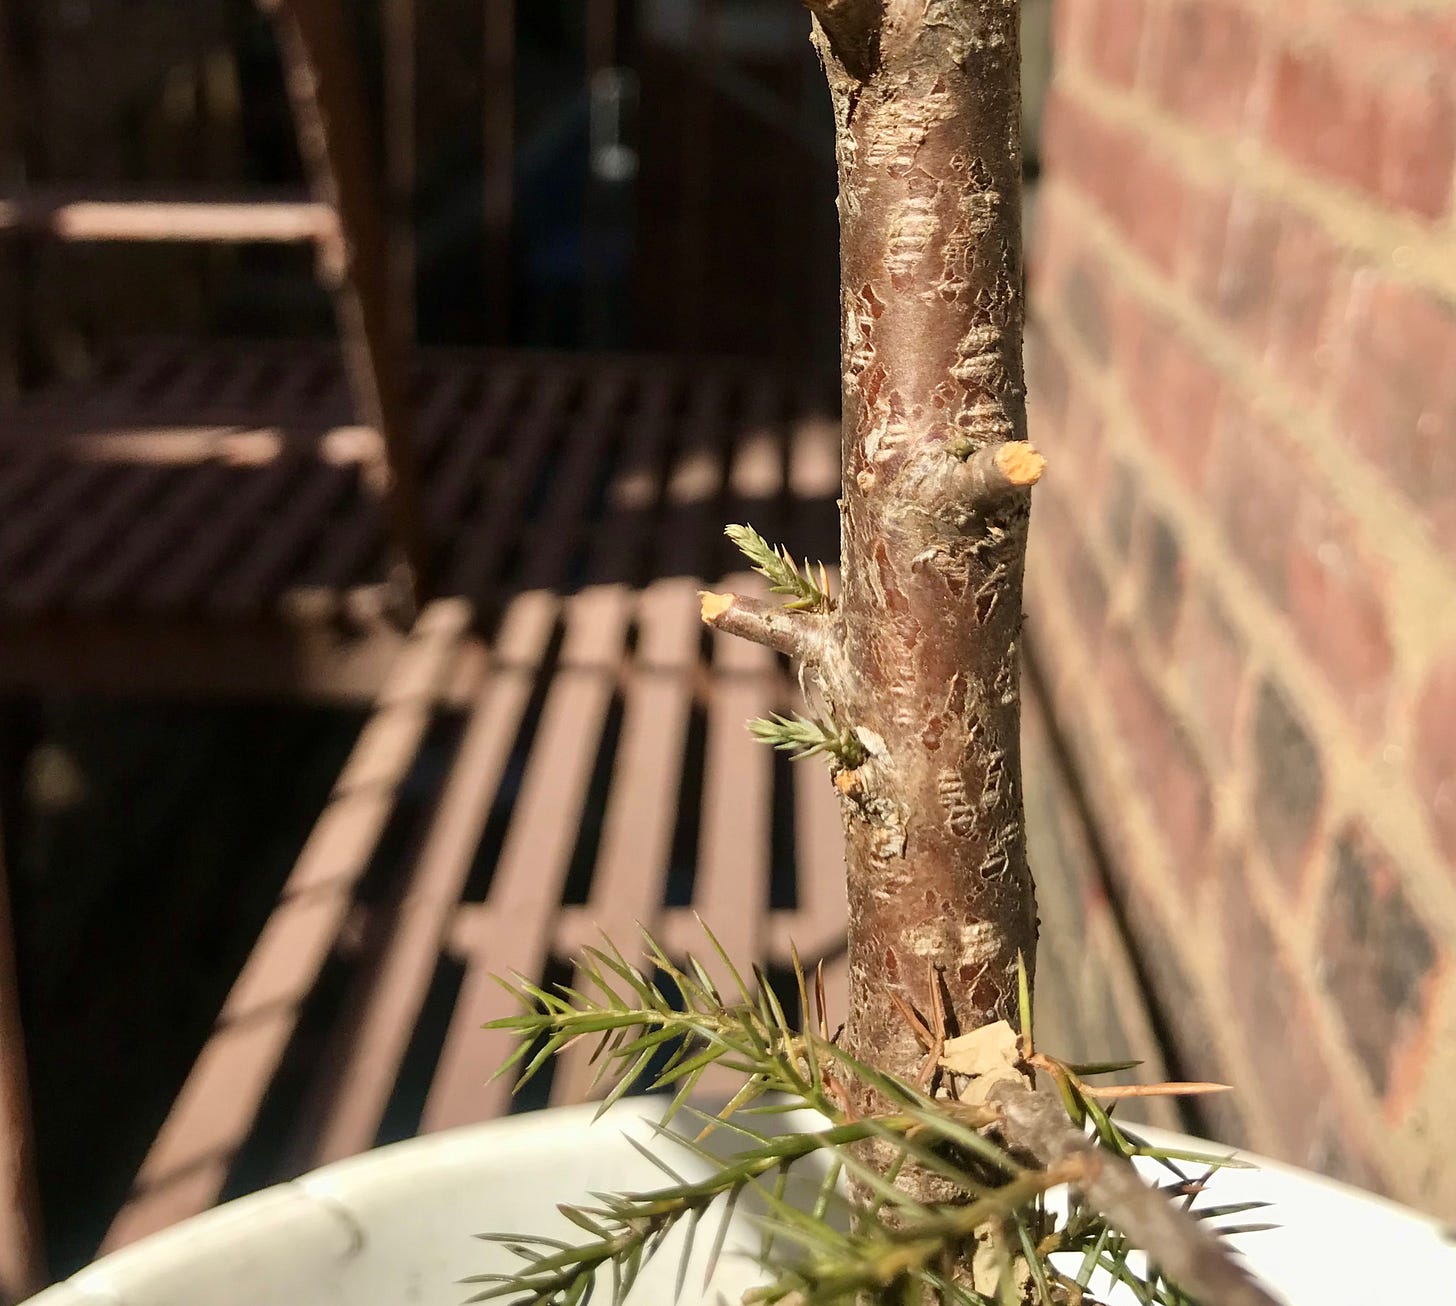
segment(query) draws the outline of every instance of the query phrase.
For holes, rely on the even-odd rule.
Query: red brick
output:
[[[1129,143],[1126,137],[1115,132],[1081,102],[1068,93],[1063,84],[1053,81],[1044,111],[1044,156],[1048,174],[1065,183],[1069,183],[1093,200],[1098,207],[1111,214],[1115,200],[1114,179],[1119,176],[1124,165]]]
[[[1340,252],[1326,232],[1294,211],[1287,209],[1281,214],[1268,291],[1267,360],[1275,371],[1306,390],[1320,391],[1330,373],[1334,354],[1330,320],[1337,284],[1345,279]]]
[[[1283,49],[1277,57],[1266,129],[1269,140],[1294,163],[1332,180],[1361,190],[1391,205],[1432,219],[1446,212],[1456,156],[1456,91],[1447,68],[1416,62],[1397,68],[1371,68],[1366,53],[1355,48],[1302,46]]]
[[[1065,612],[1071,613],[1081,633],[1081,644],[1088,658],[1095,658],[1108,610],[1108,589],[1083,540],[1075,518],[1068,505],[1066,492],[1047,482],[1039,492],[1033,514],[1030,544],[1028,602],[1032,608],[1054,601],[1052,595],[1064,595],[1066,602]]]
[[[1144,24],[1145,0],[1100,0],[1091,16],[1091,21],[1087,36],[1087,61],[1103,80],[1116,85],[1129,85],[1135,80]]]
[[[1219,407],[1221,379],[1185,339],[1163,320],[1135,307],[1119,369],[1141,422],[1144,435],[1188,485],[1195,487],[1200,484]]]
[[[1228,188],[1203,184],[1190,186],[1185,207],[1186,224],[1181,280],[1194,300],[1201,304],[1212,303],[1217,295],[1223,264],[1233,194]]]
[[[1378,191],[1380,171],[1381,122],[1374,96],[1338,68],[1331,52],[1315,48],[1290,48],[1280,51],[1276,60],[1266,129],[1269,140],[1293,162],[1327,178],[1374,194]]]
[[[1326,13],[1324,24],[1329,30],[1333,41],[1345,48],[1365,52],[1371,60],[1383,62],[1422,55],[1436,63],[1456,59],[1456,12],[1424,13],[1413,10],[1402,12],[1392,7],[1384,11],[1377,9],[1352,10],[1336,14]]]
[[[1052,6],[1052,51],[1057,65],[1074,66],[1084,61],[1087,35],[1094,6],[1093,0],[1058,0]]]
[[[1183,175],[1170,161],[1151,149],[1133,143],[1125,152],[1119,170],[1107,178],[1112,194],[1113,211],[1132,246],[1163,273],[1173,275],[1176,271],[1184,241],[1189,188]]]
[[[1324,802],[1324,770],[1316,744],[1280,688],[1269,680],[1260,685],[1250,725],[1254,783],[1253,814],[1256,829],[1272,867],[1292,893],[1298,890]]]
[[[1165,836],[1175,869],[1186,884],[1197,880],[1206,866],[1212,822],[1211,790],[1201,762],[1185,731],[1173,718],[1158,693],[1142,673],[1131,647],[1123,640],[1105,646],[1101,674],[1121,728],[1121,735],[1145,799]]]
[[[1432,670],[1424,686],[1416,712],[1417,736],[1413,773],[1423,801],[1427,808],[1436,838],[1456,877],[1456,650],[1451,650]]]
[[[1149,22],[1148,54],[1144,64],[1144,80],[1156,100],[1183,117],[1215,130],[1234,131],[1241,125],[1254,80],[1257,55],[1263,41],[1254,14],[1218,0],[1179,0],[1159,7]]]
[[[1337,691],[1353,723],[1372,734],[1382,722],[1392,661],[1385,604],[1386,580],[1383,567],[1368,555],[1358,540],[1354,521],[1330,501],[1317,474],[1297,454],[1278,429],[1230,403],[1220,424],[1207,484],[1229,548],[1250,570],[1273,606],[1286,614],[1309,659]]]
[[[1441,546],[1456,548],[1456,366],[1456,311],[1428,294],[1366,272],[1357,277],[1347,318],[1348,342],[1342,361],[1341,416],[1353,442],[1387,479],[1424,512]]]
[[[1304,479],[1291,503],[1294,525],[1292,545],[1287,559],[1289,615],[1306,652],[1338,694],[1344,713],[1368,736],[1377,735],[1383,723],[1392,659],[1384,602],[1385,578],[1382,571],[1355,543],[1353,522],[1322,498],[1314,484]]]
[[[1236,191],[1231,200],[1212,307],[1256,353],[1262,352],[1266,340],[1271,296],[1274,286],[1274,268],[1280,229],[1280,211],[1255,190]]]
[[[1431,219],[1447,213],[1456,156],[1456,91],[1448,68],[1409,78],[1392,79],[1379,93],[1380,139],[1378,194],[1389,204]]]
[[[1440,955],[1430,933],[1408,902],[1391,859],[1361,827],[1344,830],[1333,852],[1334,865],[1325,905],[1321,945],[1321,978],[1347,1039],[1378,1094],[1408,1090],[1418,1078],[1420,1067],[1401,1064],[1419,1056]]]
[[[1186,601],[1175,644],[1175,663],[1180,669],[1190,692],[1192,710],[1218,755],[1224,759],[1229,757],[1236,728],[1245,657],[1237,636],[1212,594],[1197,590]]]
[[[1148,147],[1138,135],[1102,119],[1096,113],[1054,86],[1047,110],[1046,151],[1049,175],[1074,184],[1118,227],[1132,247],[1164,273],[1174,273],[1183,245],[1188,182],[1171,161]]]

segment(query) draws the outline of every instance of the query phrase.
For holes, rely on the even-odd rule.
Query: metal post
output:
[[[484,308],[489,341],[495,344],[509,344],[512,278],[512,240],[514,215],[516,0],[484,0],[483,31],[483,213],[486,251]]]
[[[0,845],[0,1301],[19,1301],[39,1290],[46,1281],[45,1253],[34,1154],[26,1055],[19,1000],[14,931],[10,911],[3,849]]]
[[[415,608],[429,593],[431,561],[428,538],[422,516],[409,402],[406,339],[400,318],[391,301],[387,242],[379,210],[380,191],[367,145],[369,121],[357,68],[348,48],[340,0],[258,0],[277,26],[300,147],[316,197],[336,209],[339,230],[322,244],[321,261],[333,297],[350,379],[362,419],[381,433],[386,459],[376,479],[387,505],[392,532],[406,565],[407,608]]]

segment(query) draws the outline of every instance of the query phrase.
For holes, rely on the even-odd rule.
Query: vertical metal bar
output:
[[[678,339],[689,354],[701,352],[704,347],[704,305],[711,301],[711,289],[704,295],[708,239],[706,224],[711,205],[712,162],[710,140],[712,129],[712,89],[708,73],[717,54],[718,0],[696,0],[691,48],[685,55],[683,69],[687,82],[683,89],[686,102],[682,116],[680,170],[682,179],[677,308]]]
[[[511,325],[512,239],[514,220],[516,0],[484,0],[482,85],[483,113],[482,159],[485,250],[485,286],[484,305],[488,338],[492,343],[508,343]]]
[[[619,22],[619,0],[587,0],[585,20],[585,61],[588,84],[597,72],[615,66],[618,60],[617,50]]]
[[[416,254],[414,222],[414,206],[418,164],[416,131],[417,116],[416,17],[414,0],[384,0],[382,20],[385,185],[387,200],[389,261],[391,286],[406,337],[413,342],[417,334],[415,291]]]
[[[0,1300],[22,1300],[42,1287],[47,1277],[34,1152],[26,1056],[19,1001],[14,929],[10,913],[3,848],[0,846]]]
[[[44,145],[36,81],[40,75],[38,43],[34,19],[25,0],[0,0],[0,180],[9,185],[34,182],[37,171],[44,168]],[[0,399],[17,392],[37,369],[39,350],[34,240],[23,232],[0,238]]]
[[[411,608],[429,594],[431,563],[428,538],[420,509],[419,475],[410,421],[405,333],[391,300],[387,244],[378,206],[380,191],[368,147],[367,116],[359,75],[348,46],[340,0],[258,0],[274,22],[282,50],[299,143],[316,197],[335,208],[339,230],[322,243],[321,264],[334,300],[350,382],[362,419],[381,433],[387,466],[375,469],[375,488],[385,497],[392,534],[403,558],[406,574],[399,578]]]

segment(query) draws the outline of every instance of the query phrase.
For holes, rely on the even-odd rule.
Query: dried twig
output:
[[[1026,1087],[1003,1082],[993,1093],[992,1101],[1002,1112],[1001,1134],[1007,1145],[1030,1154],[1048,1169],[1080,1158],[1085,1168],[1075,1187],[1108,1221],[1149,1254],[1167,1276],[1193,1297],[1222,1306],[1278,1306],[1277,1302],[1244,1271],[1202,1224],[1142,1179],[1130,1163],[1098,1147],[1068,1120],[1060,1105],[1047,1095]]]

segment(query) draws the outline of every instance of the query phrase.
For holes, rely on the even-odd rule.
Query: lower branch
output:
[[[1008,1081],[996,1087],[991,1098],[1002,1114],[1000,1133],[1009,1146],[1027,1152],[1048,1168],[1078,1161],[1084,1171],[1076,1183],[1086,1200],[1153,1260],[1181,1289],[1200,1300],[1220,1306],[1278,1306],[1277,1302],[1238,1265],[1227,1250],[1202,1224],[1143,1181],[1130,1163],[1098,1147],[1070,1122],[1060,1105],[1044,1094]]]
[[[780,604],[768,603],[749,597],[703,591],[700,595],[702,620],[711,627],[768,647],[810,666],[821,665],[830,637],[830,623],[823,615],[789,609]]]
[[[1015,440],[984,446],[954,466],[952,473],[955,498],[963,503],[985,504],[1018,491],[1028,490],[1040,480],[1046,465],[1046,459],[1026,441]]]

